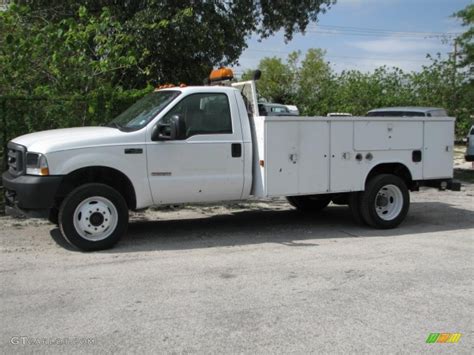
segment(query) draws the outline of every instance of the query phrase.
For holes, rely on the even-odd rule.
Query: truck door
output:
[[[153,200],[155,204],[228,200],[241,199],[244,180],[244,162],[241,125],[235,96],[217,92],[191,94],[186,96],[159,121],[163,123],[169,122],[173,115],[179,115],[184,118],[185,126],[185,135],[178,140],[162,141],[150,141],[147,146],[148,171]]]

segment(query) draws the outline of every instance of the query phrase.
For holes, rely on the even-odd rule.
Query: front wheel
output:
[[[382,174],[376,176],[369,181],[364,192],[361,195],[360,206],[362,217],[367,224],[373,227],[381,229],[388,229],[397,227],[404,219],[408,211],[410,202],[408,189],[404,181],[397,176],[389,174]]]
[[[64,237],[69,243],[78,248],[85,251],[101,250],[110,248],[116,244],[126,231],[128,223],[128,207],[122,195],[108,185],[96,183],[89,183],[81,186],[72,191],[64,200],[61,205],[58,218],[61,232]]]

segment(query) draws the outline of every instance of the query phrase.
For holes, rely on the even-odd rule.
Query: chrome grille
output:
[[[11,143],[9,143],[7,147],[7,157],[8,171],[13,175],[19,175],[23,173],[24,168],[23,164],[24,158],[24,154],[25,150],[22,146]]]

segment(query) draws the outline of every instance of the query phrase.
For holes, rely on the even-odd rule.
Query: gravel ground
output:
[[[91,253],[83,253],[66,249],[55,227],[43,221],[0,218],[0,277],[1,309],[0,352],[97,353],[102,352],[191,353],[340,353],[344,352],[383,353],[413,353],[437,351],[471,354],[473,347],[473,291],[474,185],[466,184],[461,192],[442,192],[427,190],[412,194],[412,205],[407,219],[398,229],[383,231],[353,225],[347,207],[332,205],[318,215],[301,215],[282,200],[238,204],[227,207],[214,206],[163,209],[135,215],[124,240],[113,250]],[[463,333],[458,344],[425,344],[428,335],[435,332]]]

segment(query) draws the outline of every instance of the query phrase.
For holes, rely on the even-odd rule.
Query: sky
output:
[[[399,67],[406,71],[417,71],[430,62],[426,57],[428,53],[434,55],[439,53],[446,58],[453,50],[453,35],[463,31],[460,21],[450,16],[473,2],[473,0],[339,0],[326,13],[320,14],[317,23],[310,24],[305,35],[297,34],[289,43],[285,43],[282,32],[260,42],[256,36],[249,39],[247,48],[240,57],[238,67],[234,67],[237,74],[249,69],[256,69],[261,58],[274,56],[286,59],[289,52],[300,50],[303,54],[310,48],[320,48],[326,51],[326,59],[337,72],[344,70],[355,69],[366,72],[383,65]]]

